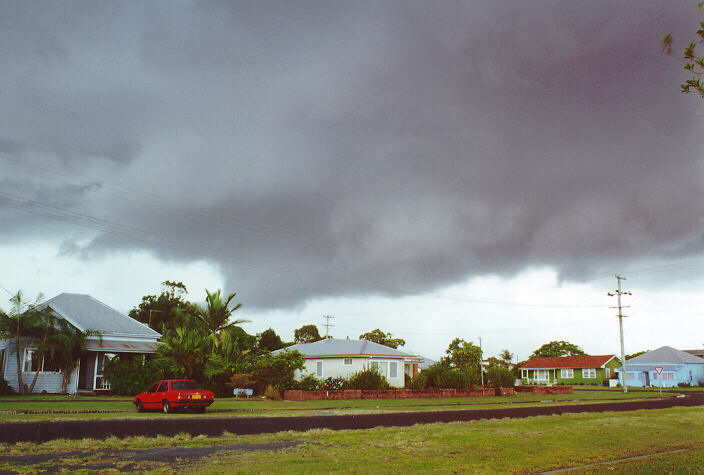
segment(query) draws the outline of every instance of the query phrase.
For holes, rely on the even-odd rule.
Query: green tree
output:
[[[305,363],[305,357],[299,351],[283,351],[275,356],[270,353],[266,353],[257,358],[254,364],[252,374],[258,382],[257,386],[260,392],[267,386],[277,387],[279,391],[283,391],[292,387],[294,382],[294,375],[296,370],[303,370]]]
[[[308,324],[310,325],[305,325],[298,329],[294,330],[294,343],[310,343],[322,340],[323,339],[320,335],[317,326],[313,324]]]
[[[500,359],[507,364],[511,364],[512,360],[514,356],[508,349],[503,349],[499,355],[499,359]]]
[[[552,341],[543,345],[532,353],[531,358],[536,357],[555,357],[566,356],[585,355],[585,352],[578,346],[565,341]]]
[[[20,394],[25,394],[25,390],[22,375],[23,373],[21,365],[21,353],[23,349],[23,344],[27,341],[28,335],[24,332],[32,326],[30,321],[37,317],[36,307],[43,299],[42,293],[37,297],[34,302],[29,302],[25,299],[21,289],[9,299],[12,305],[9,314],[0,314],[0,333],[5,338],[14,339],[15,343],[18,385]]]
[[[632,358],[634,358],[640,355],[647,353],[650,350],[644,350],[632,354],[626,355],[625,354],[625,359],[628,360]]]
[[[486,371],[487,384],[497,390],[501,388],[513,387],[516,379],[512,371],[504,364],[490,364]]]
[[[159,296],[153,295],[144,296],[140,304],[129,312],[129,316],[143,323],[147,324],[153,329],[163,334],[167,333],[177,327],[193,326],[193,317],[198,311],[197,307],[189,301],[183,299],[183,295],[188,293],[185,285],[181,282],[167,281],[162,282],[163,290]]]
[[[480,364],[482,357],[482,352],[481,348],[473,344],[473,342],[467,342],[459,338],[455,338],[450,344],[446,351],[446,356],[441,359],[442,363],[451,367],[457,368],[463,371],[469,376],[473,383],[480,370]]]
[[[86,341],[89,336],[98,336],[102,342],[102,335],[97,331],[91,330],[81,331],[62,318],[55,320],[54,324],[57,331],[51,336],[48,345],[53,359],[61,370],[63,374],[62,380],[61,393],[66,394],[67,388],[71,373],[78,365],[81,355],[86,350]]]
[[[213,341],[209,334],[203,330],[197,331],[183,327],[177,327],[176,329],[163,337],[163,343],[157,351],[157,361],[164,366],[167,377],[193,379],[202,383],[209,365],[212,365],[212,353]]]
[[[379,329],[376,329],[369,332],[363,334],[359,336],[359,339],[373,342],[396,349],[400,346],[404,346],[406,342],[400,338],[392,338],[392,333],[385,333]]]
[[[232,301],[237,294],[233,292],[223,301],[220,289],[211,293],[206,288],[206,306],[198,306],[195,317],[199,319],[212,336],[215,342],[217,342],[217,334],[223,330],[249,321],[247,320],[229,320],[233,313],[243,305],[238,303],[230,307]]]
[[[264,352],[269,352],[277,350],[285,347],[285,345],[280,337],[276,333],[272,328],[270,328],[257,335],[259,349]]]
[[[690,41],[688,45],[684,48],[683,57],[684,64],[683,68],[693,76],[680,85],[682,93],[698,92],[704,99],[704,85],[699,78],[704,74],[704,56],[697,55],[694,51],[697,43],[704,43],[704,22],[699,23],[700,28],[696,33],[699,39]],[[661,39],[661,47],[667,54],[671,54],[674,40],[671,33],[667,33]],[[700,10],[701,17],[704,1],[697,4]]]

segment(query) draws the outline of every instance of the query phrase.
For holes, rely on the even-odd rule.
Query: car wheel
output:
[[[145,411],[143,404],[140,399],[139,401],[138,399],[137,404],[137,412],[139,412],[141,413]]]
[[[163,412],[166,414],[172,413],[174,411],[173,410],[168,400],[163,400],[162,405]]]

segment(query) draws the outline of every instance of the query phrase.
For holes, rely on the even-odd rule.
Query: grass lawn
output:
[[[549,405],[591,403],[660,397],[658,392],[627,392],[603,389],[586,391],[576,390],[573,394],[551,395],[537,395],[522,393],[507,397],[492,397],[428,399],[306,401],[271,401],[258,398],[246,399],[228,398],[216,400],[206,413],[206,417],[269,415],[273,416],[290,415],[366,413],[503,408],[530,405]],[[108,396],[99,397],[83,396],[75,399],[56,395],[33,395],[29,396],[9,396],[0,398],[0,422],[72,419],[97,419],[175,417],[203,417],[203,415],[183,414],[165,415],[158,412],[136,413],[130,397]],[[664,398],[672,395],[663,393]]]
[[[578,473],[597,472],[704,473],[704,407],[693,407],[619,413],[612,412],[479,421],[420,425],[404,428],[379,428],[364,430],[289,432],[251,436],[193,437],[189,436],[70,441],[62,440],[40,444],[24,443],[0,446],[0,470],[35,471],[54,469],[105,471],[109,469],[192,472],[288,473],[327,472],[383,473],[396,472],[462,472],[479,473],[533,472],[578,466]],[[198,449],[211,451],[199,455]]]

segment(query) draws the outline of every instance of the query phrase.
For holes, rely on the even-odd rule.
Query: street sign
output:
[[[654,368],[657,374],[660,375],[662,374],[664,368],[662,367],[656,367]]]

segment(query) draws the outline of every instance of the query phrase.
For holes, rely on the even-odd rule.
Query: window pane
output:
[[[44,356],[43,368],[42,371],[45,372],[60,372],[60,370],[57,359],[50,353]]]
[[[166,382],[162,382],[156,392],[167,392],[168,390],[168,383]]]
[[[396,378],[397,376],[397,363],[395,362],[391,362],[390,365],[390,377],[392,378]]]
[[[173,381],[172,384],[172,390],[198,390],[202,388],[197,382],[193,381]]]
[[[323,363],[324,362],[320,361],[316,363],[316,376],[318,377],[322,377],[323,375]]]

